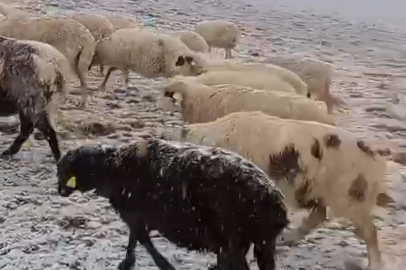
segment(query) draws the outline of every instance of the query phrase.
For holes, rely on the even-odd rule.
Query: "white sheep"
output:
[[[332,113],[334,107],[343,104],[340,98],[332,95],[329,90],[332,78],[332,74],[333,72],[331,66],[324,62],[310,59],[293,59],[277,58],[273,58],[268,61],[274,65],[282,67],[291,71],[297,74],[308,86],[309,93],[316,98],[325,102],[328,108],[329,113]]]
[[[93,14],[79,13],[70,15],[70,18],[74,19],[86,27],[94,37],[96,42],[98,42],[102,39],[106,37],[110,37],[115,30],[115,28],[112,23],[108,19],[108,18],[102,15]],[[103,65],[101,65],[96,57],[94,57],[91,66],[96,65],[94,64],[99,64],[99,71],[102,77],[104,76],[103,72],[104,70]]]
[[[388,194],[388,188],[383,180],[386,173],[386,162],[384,158],[373,151],[354,135],[350,132],[340,128],[315,122],[286,119],[270,116],[260,112],[235,112],[209,123],[195,124],[186,127],[177,135],[171,134],[166,138],[179,139],[175,136],[180,136],[183,141],[224,148],[238,153],[252,161],[271,176],[287,197],[287,202],[290,206],[309,210],[310,214],[299,228],[284,234],[284,244],[292,243],[302,238],[326,220],[326,206],[336,215],[348,218],[357,229],[357,235],[367,243],[369,263],[373,270],[380,270],[381,254],[378,245],[377,230],[373,222],[372,214],[376,206],[386,207],[394,201]]]
[[[204,72],[200,75],[194,79],[198,82],[205,85],[210,86],[224,84],[230,84],[249,87],[260,90],[278,91],[290,93],[296,93],[295,88],[280,76],[276,74],[271,74],[262,70],[235,70],[237,71],[229,70],[207,71],[207,63],[205,67],[206,72]],[[306,92],[302,95],[306,96]]]
[[[5,92],[12,102],[16,104],[19,112],[20,124],[20,133],[8,149],[1,153],[3,157],[14,155],[20,150],[22,145],[29,137],[35,128],[42,132],[48,142],[54,157],[57,161],[61,155],[55,131],[52,124],[54,115],[52,103],[55,94],[64,94],[65,88],[65,81],[59,65],[63,63],[61,55],[58,54],[55,49],[39,42],[18,40],[0,36],[0,92]]]
[[[201,123],[214,121],[219,118],[233,112],[244,111],[261,111],[271,115],[283,118],[316,121],[327,124],[335,125],[335,122],[331,115],[328,115],[326,106],[319,106],[318,102],[303,96],[296,94],[273,91],[256,90],[248,87],[224,84],[215,86],[206,86],[195,82],[192,78],[176,76],[163,88],[164,96],[173,98],[175,93],[180,93],[182,97],[181,105],[183,121],[190,123]]]
[[[171,34],[177,37],[191,50],[197,52],[205,53],[209,51],[209,47],[207,43],[203,37],[196,33],[191,31],[178,31]]]
[[[111,22],[115,29],[116,30],[122,29],[125,28],[138,28],[142,27],[143,23],[137,19],[121,15],[113,14],[104,14],[105,17]]]
[[[117,30],[110,38],[106,38],[98,43],[95,54],[101,63],[110,67],[100,88],[104,92],[106,83],[112,71],[117,70],[122,71],[124,79],[124,88],[128,90],[128,71],[131,70],[140,75],[148,78],[161,77],[169,78],[178,74],[190,76],[194,76],[199,74],[204,71],[206,61],[198,55],[190,50],[188,47],[177,38],[166,34],[155,34],[150,31],[131,28]]]
[[[59,17],[45,16],[40,18],[30,19],[7,19],[0,22],[0,35],[19,39],[32,40],[38,41],[50,44],[58,50],[69,60],[71,68],[74,70],[80,81],[82,93],[82,100],[81,105],[85,106],[87,99],[87,73],[92,61],[96,43],[94,38],[87,28],[73,19]]]
[[[115,30],[114,26],[113,25],[108,19],[108,18],[102,15],[94,14],[81,13],[77,13],[75,14],[71,14],[70,17],[71,18],[77,21],[86,27],[90,32],[93,36],[97,42],[106,37],[109,37]]]
[[[294,87],[296,92],[301,95],[306,95],[310,98],[310,93],[309,93],[307,84],[295,73],[287,69],[280,67],[276,65],[269,64],[253,63],[238,63],[226,61],[219,62],[209,61],[207,65],[207,71],[220,71],[224,70],[235,71],[259,71],[279,76],[290,84]]]
[[[25,12],[21,10],[15,8],[9,5],[2,3],[0,3],[0,14],[6,17],[13,18],[19,18],[28,17],[28,13]]]
[[[209,47],[209,52],[211,52],[211,47],[224,48],[225,50],[225,59],[232,59],[232,52],[231,50],[235,48],[240,41],[241,35],[239,28],[233,23],[225,20],[207,20],[199,23],[195,27],[194,31],[203,37],[206,41]]]

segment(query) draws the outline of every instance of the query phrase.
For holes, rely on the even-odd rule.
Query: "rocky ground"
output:
[[[391,148],[399,154],[406,145],[406,128],[403,104],[405,91],[401,88],[406,68],[403,46],[406,33],[395,15],[389,17],[393,20],[388,22],[374,14],[357,18],[356,9],[363,6],[344,7],[332,1],[337,9],[324,6],[315,0],[302,1],[292,0],[281,2],[260,0],[244,1],[177,0],[171,1],[155,0],[142,1],[130,0],[122,1],[92,0],[87,1],[51,0],[38,1],[22,0],[17,3],[9,0],[11,4],[20,5],[36,14],[78,11],[129,13],[142,20],[148,27],[165,30],[188,28],[202,19],[226,18],[238,24],[245,34],[235,56],[238,61],[250,61],[265,62],[274,55],[313,57],[329,62],[334,66],[335,73],[332,92],[340,96],[352,109],[350,114],[335,113],[340,126],[353,131],[375,145]],[[126,228],[104,199],[92,196],[76,194],[69,198],[59,198],[56,189],[55,167],[47,143],[32,136],[28,145],[10,161],[0,161],[0,269],[114,269],[124,257],[128,233]],[[79,100],[77,81],[71,88],[67,103],[61,106],[62,122],[58,133],[63,151],[82,144],[99,142],[112,144],[125,143],[138,136],[144,137],[153,136],[182,124],[179,114],[166,111],[156,106],[164,79],[151,80],[135,76],[131,78],[132,89],[126,94],[121,91],[117,77],[108,87],[106,93],[94,92],[85,111],[77,108]],[[280,269],[343,269],[343,261],[349,258],[365,261],[366,247],[354,235],[352,226],[333,220],[310,235],[307,240],[281,252],[278,261]],[[402,175],[404,168],[390,160],[388,180],[398,205],[388,213],[382,212],[377,222],[380,229],[381,247],[388,270],[400,269],[406,262],[406,222],[404,194],[406,187]],[[208,262],[214,262],[214,256],[191,253],[175,247],[156,233],[153,241],[169,260],[179,269],[205,269]],[[144,248],[137,252],[137,267],[142,269],[156,268]],[[1,133],[0,148],[5,149],[16,135]],[[96,89],[102,80],[91,72],[91,88]],[[222,52],[215,52],[212,57],[222,57]],[[297,213],[292,220],[298,220],[302,213]],[[395,94],[399,104],[392,104]],[[395,159],[403,162],[401,153]],[[257,270],[255,262],[249,266]],[[370,1],[371,7],[379,3]]]

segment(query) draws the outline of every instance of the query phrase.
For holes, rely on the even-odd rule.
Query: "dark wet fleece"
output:
[[[238,268],[249,269],[244,259],[250,244],[254,242],[254,252],[261,270],[275,268],[274,255],[276,238],[288,223],[286,211],[283,201],[284,197],[265,173],[252,163],[237,154],[217,148],[213,148],[186,143],[172,142],[155,139],[149,139],[119,148],[99,146],[84,146],[70,151],[62,157],[58,165],[59,193],[67,197],[75,190],[66,186],[68,179],[75,175],[78,190],[84,192],[95,189],[97,193],[109,199],[111,204],[130,228],[130,236],[126,260],[120,264],[120,269],[128,269],[135,263],[135,258],[132,254],[137,241],[144,245],[152,256],[156,264],[162,269],[174,269],[153,247],[148,234],[149,230],[157,230],[166,238],[180,247],[184,247],[190,250],[209,251],[218,254],[218,266],[222,269],[228,268],[230,264]]]

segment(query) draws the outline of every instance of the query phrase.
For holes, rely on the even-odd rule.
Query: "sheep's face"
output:
[[[187,55],[182,55],[177,58],[177,62],[175,64],[176,67],[178,67],[178,74],[185,76],[197,76],[205,72],[206,72],[206,61],[201,57],[196,54],[189,54]]]
[[[68,197],[75,191],[86,192],[102,186],[102,179],[104,179],[106,170],[103,169],[106,167],[105,161],[109,154],[107,149],[102,146],[84,146],[66,153],[59,161],[57,166],[58,186],[58,192],[61,196]]]
[[[293,145],[288,145],[282,152],[269,156],[269,165],[268,174],[276,181],[287,180],[288,183],[293,184],[294,180],[296,176],[303,172],[301,166],[300,168],[299,161],[300,155]]]

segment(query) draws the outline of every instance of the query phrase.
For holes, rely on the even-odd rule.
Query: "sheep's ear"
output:
[[[185,62],[185,58],[183,56],[179,56],[177,62],[176,61],[176,66],[183,66]]]
[[[169,97],[173,98],[174,92],[169,91],[165,91],[164,94],[165,97]]]

